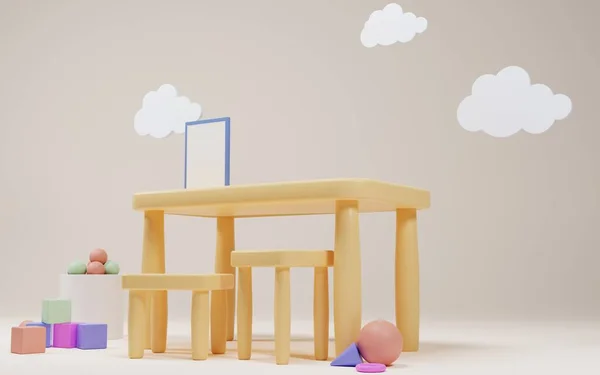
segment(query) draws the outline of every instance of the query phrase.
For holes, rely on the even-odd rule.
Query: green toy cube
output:
[[[71,301],[64,299],[47,299],[43,301],[42,312],[42,322],[48,324],[71,323]]]

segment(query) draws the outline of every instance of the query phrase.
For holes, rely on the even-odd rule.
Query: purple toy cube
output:
[[[52,342],[53,326],[52,324],[48,324],[41,322],[30,322],[32,323],[27,323],[26,326],[35,326],[42,327],[46,328],[46,347],[48,348],[52,346]]]
[[[77,348],[86,350],[89,349],[107,349],[107,324],[79,324],[77,331]]]
[[[78,323],[61,323],[59,324],[54,324],[53,337],[53,347],[58,348],[73,348],[77,347],[77,339]]]

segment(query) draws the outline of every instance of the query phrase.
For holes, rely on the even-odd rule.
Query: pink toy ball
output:
[[[357,342],[357,346],[362,357],[369,363],[379,363],[387,366],[391,365],[397,360],[401,353],[403,348],[403,338],[401,333],[395,325],[385,320],[376,320],[365,325],[360,332]]]
[[[102,264],[104,264],[107,262],[108,258],[107,252],[103,249],[99,248],[90,252],[89,258],[90,262],[98,262]]]
[[[94,275],[101,275],[105,274],[105,268],[103,264],[101,262],[97,261],[93,261],[87,264],[87,274]]]

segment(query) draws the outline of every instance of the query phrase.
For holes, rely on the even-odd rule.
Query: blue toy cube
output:
[[[77,348],[85,350],[92,349],[107,349],[107,324],[85,324],[83,323],[78,325],[77,334]]]
[[[52,338],[53,328],[51,324],[49,324],[41,322],[30,322],[32,323],[27,323],[26,326],[35,326],[42,327],[46,328],[46,347],[48,348],[52,346]]]

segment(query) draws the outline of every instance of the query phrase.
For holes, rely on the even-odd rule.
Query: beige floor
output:
[[[403,353],[395,366],[388,369],[387,373],[412,374],[510,375],[565,374],[600,374],[600,322],[591,323],[585,322],[507,323],[480,322],[474,323],[429,322],[423,324],[423,340],[421,352],[415,353]],[[330,367],[328,362],[316,362],[308,359],[312,352],[312,342],[307,338],[311,324],[294,323],[296,340],[292,344],[293,357],[289,366],[278,366],[274,364],[271,341],[267,338],[269,325],[256,324],[256,331],[264,331],[266,338],[257,337],[253,358],[249,361],[237,361],[235,350],[235,342],[229,343],[227,355],[211,357],[206,361],[196,362],[190,360],[189,342],[186,324],[171,323],[167,354],[156,355],[149,353],[143,360],[128,360],[126,350],[126,339],[111,341],[107,350],[93,351],[50,349],[45,354],[24,356],[10,355],[10,327],[15,321],[3,320],[0,324],[0,374],[20,375],[59,372],[63,375],[77,374],[138,373],[168,375],[178,372],[182,374],[245,374],[249,372],[259,374],[325,374],[356,373],[354,369]]]

